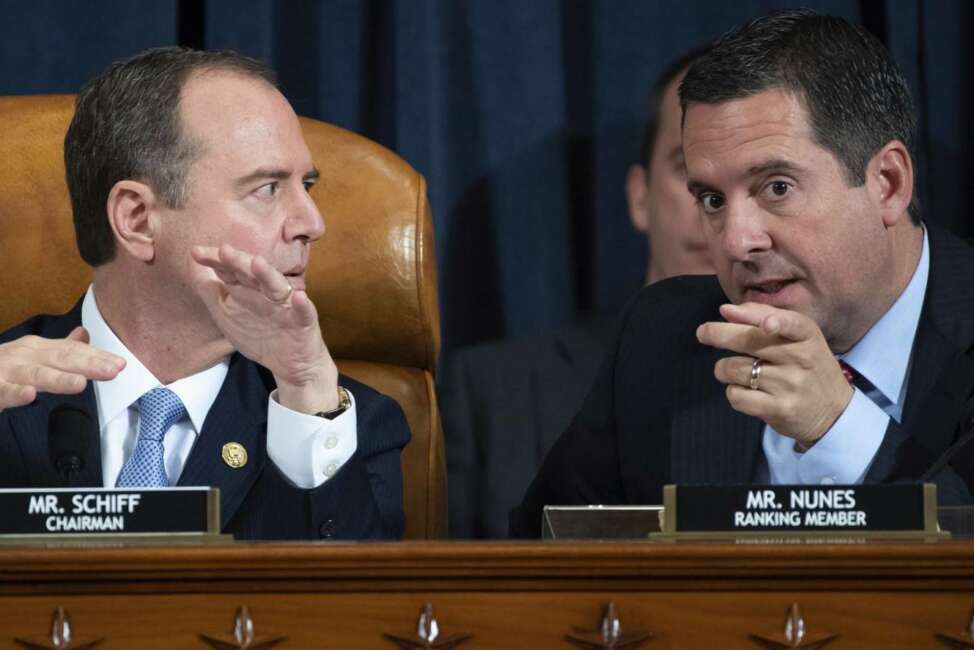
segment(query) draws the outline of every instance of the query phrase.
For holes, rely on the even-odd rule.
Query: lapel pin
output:
[[[246,465],[248,458],[247,452],[243,445],[236,442],[229,442],[223,445],[221,455],[224,462],[231,468],[238,469]]]

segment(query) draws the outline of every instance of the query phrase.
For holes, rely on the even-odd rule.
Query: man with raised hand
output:
[[[660,503],[663,484],[826,484],[917,480],[951,446],[974,382],[974,364],[967,354],[974,344],[974,251],[953,236],[922,220],[914,196],[913,154],[915,119],[907,85],[884,47],[863,29],[838,18],[797,11],[763,17],[727,34],[692,64],[680,88],[688,190],[696,199],[717,278],[678,278],[645,288],[629,310],[621,333],[583,407],[551,452],[511,522],[514,535],[537,535],[544,504],[589,503]],[[934,476],[942,502],[969,502],[973,473],[965,456]]]
[[[59,481],[47,458],[47,416],[58,404],[71,403],[89,412],[98,428],[78,484],[110,487],[209,485],[221,488],[222,529],[241,538],[397,538],[403,533],[400,452],[410,436],[399,405],[361,384],[339,375],[319,329],[317,313],[303,285],[311,244],[325,232],[322,219],[309,192],[319,176],[293,110],[261,63],[235,53],[159,48],[116,63],[81,89],[65,143],[65,161],[80,254],[94,268],[92,286],[68,315],[36,317],[0,336],[0,482],[8,487],[45,486]]]

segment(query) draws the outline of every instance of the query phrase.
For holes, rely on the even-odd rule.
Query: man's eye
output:
[[[699,201],[705,213],[713,213],[719,210],[724,205],[724,201],[723,197],[717,194],[704,194],[699,197]]]
[[[314,187],[315,183],[315,181],[311,180],[305,180],[307,181],[303,181],[303,184],[306,192],[310,192],[310,190]]]
[[[279,185],[277,181],[266,183],[255,190],[256,195],[262,198],[272,198],[278,193]]]
[[[792,190],[792,185],[785,181],[777,180],[769,183],[765,188],[764,193],[766,197],[773,200],[785,197]]]

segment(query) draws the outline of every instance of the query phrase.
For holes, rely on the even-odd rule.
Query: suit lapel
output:
[[[221,529],[231,520],[264,467],[266,455],[266,433],[268,388],[261,379],[256,365],[236,353],[232,358],[227,376],[215,402],[210,409],[198,438],[191,452],[178,482],[178,486],[211,486],[221,489]],[[223,446],[230,442],[236,442],[246,449],[248,459],[244,467],[232,468],[222,458]]]
[[[974,389],[974,360],[971,355],[974,344],[974,295],[969,280],[974,274],[971,249],[965,244],[948,236],[937,228],[928,226],[928,235],[931,252],[930,270],[923,311],[917,331],[902,422],[917,443],[934,456],[939,456],[952,441],[965,404]]]
[[[911,432],[917,442],[934,455],[939,455],[950,443],[954,435],[954,428],[961,416],[960,411],[974,388],[974,362],[963,350],[959,349],[937,331],[928,331],[920,338],[919,333],[914,355],[915,363],[911,371],[903,417],[904,428]]]
[[[557,339],[548,345],[539,357],[538,366],[530,369],[529,404],[536,405],[527,410],[536,421],[532,423],[535,428],[534,440],[538,442],[538,460],[543,459],[545,453],[561,435],[568,424],[563,421],[565,414],[565,404],[574,401],[580,405],[582,400],[565,395],[564,392],[573,392],[571,382],[576,376],[572,358],[564,356],[558,348],[561,340]],[[546,385],[546,378],[566,378],[556,386]],[[570,409],[572,413],[568,420],[574,415],[577,409]]]
[[[610,344],[611,321],[588,321],[558,335],[539,358],[539,362],[532,379],[533,402],[538,405],[538,439],[543,451],[549,450],[563,432],[580,407],[589,392]],[[550,386],[550,378],[564,378],[559,386]],[[565,420],[566,404],[575,406],[569,408],[570,416]]]
[[[674,408],[671,426],[671,455],[672,481],[677,484],[745,484],[753,480],[763,424],[760,420],[734,411],[727,403],[724,386],[713,377],[713,367],[717,360],[727,354],[703,347],[700,353],[693,355],[683,367],[675,382]]]

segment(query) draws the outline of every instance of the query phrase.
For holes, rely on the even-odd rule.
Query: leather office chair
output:
[[[309,295],[319,308],[321,327],[330,350],[341,371],[396,399],[405,412],[413,437],[402,456],[407,539],[445,538],[447,528],[443,440],[433,381],[440,340],[432,224],[423,177],[393,153],[360,136],[314,119],[300,118],[306,139],[323,179],[311,193],[325,219],[326,236],[315,245],[308,274]],[[0,97],[0,332],[37,313],[62,313],[71,308],[90,282],[90,270],[77,253],[63,163],[63,138],[74,109],[73,95]]]

